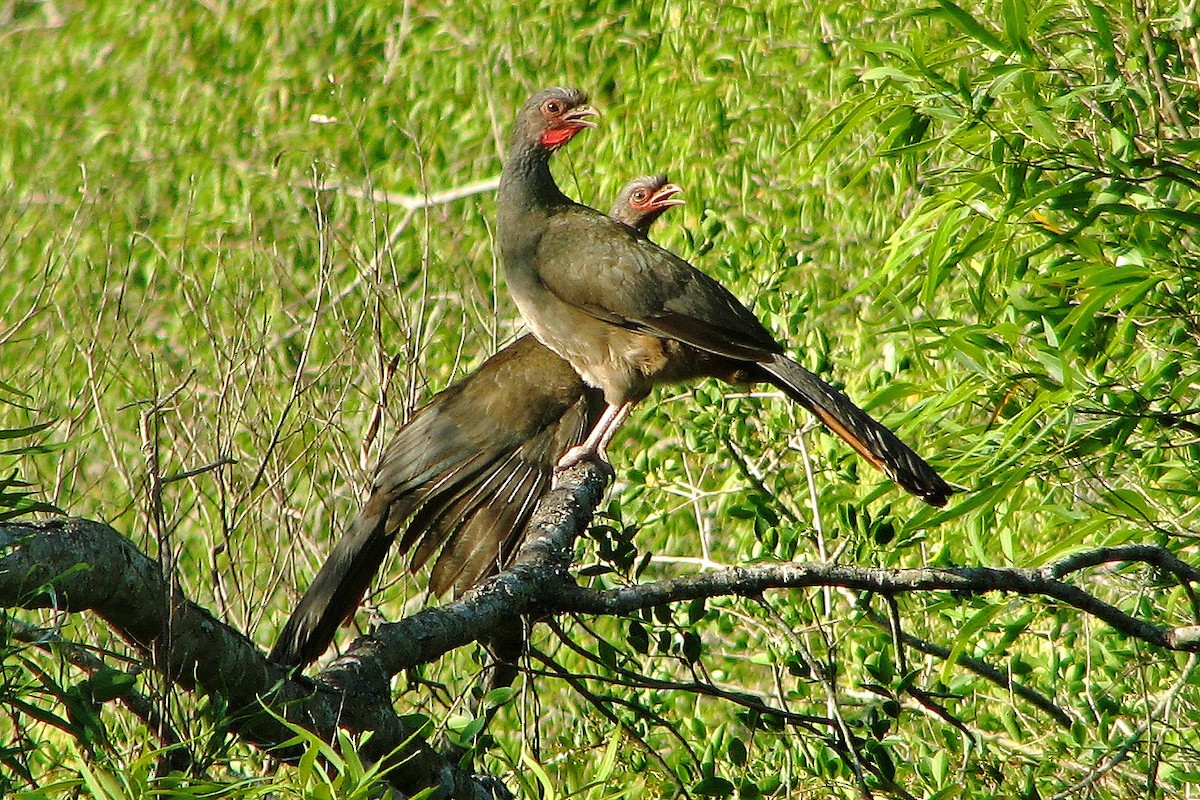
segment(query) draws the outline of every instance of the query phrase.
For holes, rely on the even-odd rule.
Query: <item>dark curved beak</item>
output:
[[[588,118],[590,117],[600,117],[600,112],[590,105],[584,105],[567,111],[562,117],[563,122],[577,129],[586,128],[597,128],[597,123]]]
[[[668,208],[674,206],[683,205],[686,201],[681,197],[676,196],[682,193],[682,188],[672,183],[668,183],[657,190],[652,196],[649,204],[657,208]]]

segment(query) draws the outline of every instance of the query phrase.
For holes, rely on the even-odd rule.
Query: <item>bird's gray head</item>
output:
[[[582,129],[596,127],[596,123],[589,118],[599,116],[597,111],[588,104],[588,95],[574,88],[552,87],[540,91],[531,96],[522,107],[518,114],[514,131],[514,144],[526,146],[533,145],[549,151],[555,150],[565,144]]]
[[[669,182],[665,174],[635,178],[625,185],[619,193],[610,213],[612,217],[644,233],[648,230],[651,224],[669,208],[684,204],[684,200],[678,196],[682,191],[681,187]]]

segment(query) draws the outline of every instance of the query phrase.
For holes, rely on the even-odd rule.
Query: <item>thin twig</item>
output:
[[[821,732],[816,726],[832,727],[835,723],[832,719],[815,715],[802,714],[771,706],[753,694],[721,688],[710,682],[693,681],[689,682],[667,680],[654,678],[619,667],[606,664],[576,642],[557,624],[551,623],[551,628],[563,645],[584,659],[614,672],[615,676],[576,676],[632,688],[640,688],[688,692],[721,699],[760,713],[775,716],[786,723],[804,727],[815,733]]]
[[[341,191],[348,196],[401,207],[406,211],[398,223],[389,231],[385,244],[373,258],[368,268],[361,270],[355,278],[326,301],[327,309],[335,308],[361,285],[368,276],[375,275],[383,261],[401,235],[411,224],[418,211],[453,202],[478,194],[494,191],[499,187],[499,176],[425,195],[406,195],[372,189],[366,190],[353,187],[342,187],[315,182],[301,182],[297,186],[314,191]],[[287,330],[275,336],[268,344],[268,350],[293,337],[304,329],[304,323],[298,323]]]
[[[1200,661],[1200,656],[1193,653],[1188,659],[1179,677],[1148,715],[1148,719],[1119,744],[1110,750],[1105,762],[1097,767],[1086,777],[1064,790],[1052,796],[1052,800],[1070,797],[1077,797],[1125,760],[1130,752],[1142,739],[1148,731],[1153,722],[1167,712],[1182,689],[1190,683],[1193,674]]]
[[[542,673],[562,680],[582,697],[597,711],[637,743],[668,774],[675,774],[658,751],[647,742],[635,731],[618,718],[608,707],[605,700],[588,689],[579,676],[571,674],[546,654],[531,646],[529,650],[530,655],[546,666],[549,671]],[[666,726],[679,740],[685,748],[691,750],[686,741],[670,726]]]
[[[1148,15],[1142,25],[1142,43],[1145,50],[1145,63],[1149,69],[1152,81],[1160,97],[1161,103],[1170,121],[1177,129],[1181,135],[1186,135],[1187,129],[1180,117],[1167,87],[1155,53],[1154,42],[1150,32],[1150,22]]]
[[[401,207],[408,211],[417,211],[454,202],[474,195],[496,191],[500,183],[500,176],[495,176],[434,193],[418,195],[401,194],[378,190],[364,190],[353,187],[347,187],[341,190],[348,196]]]
[[[956,664],[1005,689],[1010,691],[1046,713],[1060,726],[1069,730],[1072,724],[1072,719],[1068,714],[1039,692],[1013,679],[1011,673],[1005,673],[986,663],[960,652],[955,661]],[[944,660],[950,658],[951,653],[949,649],[923,639],[905,631],[899,631],[906,646]],[[886,618],[876,612],[868,610],[865,617],[881,628],[890,628]]]

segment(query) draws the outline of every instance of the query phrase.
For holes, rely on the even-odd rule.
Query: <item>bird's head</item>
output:
[[[656,175],[636,178],[628,183],[620,192],[613,211],[613,217],[640,230],[644,230],[668,209],[685,203],[684,199],[678,196],[682,191],[681,186],[668,182],[667,175]]]
[[[656,175],[635,179],[629,186],[629,204],[637,212],[643,214],[661,214],[670,207],[685,204],[684,198],[678,196],[682,191],[681,186],[668,182],[667,175]]]
[[[589,118],[600,115],[589,103],[586,93],[572,88],[555,87],[542,90],[530,97],[518,114],[516,129],[518,137],[530,144],[535,143],[548,150],[553,151],[565,144],[582,129],[596,127],[596,123]]]

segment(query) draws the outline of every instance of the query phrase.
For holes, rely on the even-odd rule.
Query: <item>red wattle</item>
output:
[[[550,148],[556,148],[562,145],[571,139],[578,130],[568,127],[550,129],[544,132],[540,137],[540,141],[543,146]]]

